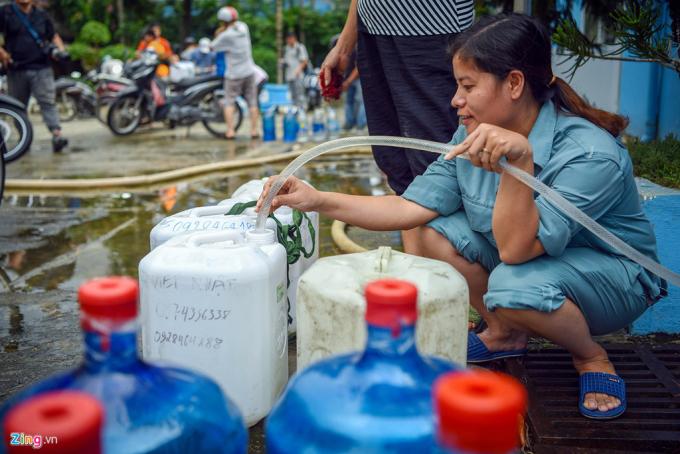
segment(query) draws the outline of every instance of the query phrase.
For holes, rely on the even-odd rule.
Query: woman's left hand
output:
[[[532,159],[532,150],[527,138],[518,133],[492,125],[482,123],[461,143],[455,146],[450,152],[446,154],[445,159],[449,160],[467,152],[470,160],[473,165],[484,168],[488,171],[500,172],[499,160],[505,156],[508,162],[529,158]]]

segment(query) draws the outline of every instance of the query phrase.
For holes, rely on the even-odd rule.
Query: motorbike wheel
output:
[[[132,134],[140,124],[142,116],[142,109],[137,106],[137,95],[128,95],[116,99],[111,105],[107,114],[107,124],[110,130],[116,135],[122,136]]]
[[[56,97],[56,105],[60,121],[65,123],[74,119],[78,113],[78,100],[73,96],[69,95],[65,93],[60,94],[62,95]]]
[[[27,113],[21,109],[8,105],[0,105],[0,131],[6,147],[4,154],[4,162],[7,163],[16,160],[29,150],[33,139],[33,131]]]
[[[223,112],[222,104],[223,94],[221,90],[206,93],[199,103],[202,115],[202,122],[205,128],[215,137],[224,139],[226,132],[226,125]],[[234,131],[238,130],[243,120],[243,110],[239,104],[235,101],[234,122]]]

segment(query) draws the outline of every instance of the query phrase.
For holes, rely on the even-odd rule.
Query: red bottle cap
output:
[[[135,318],[137,314],[138,286],[137,281],[133,278],[122,276],[114,276],[112,277],[98,278],[90,280],[81,285],[79,289],[78,294],[81,310],[85,313],[92,316],[117,319],[121,320]]]
[[[469,452],[480,452],[492,454],[504,454],[520,448],[520,430],[527,403],[527,393],[521,383],[507,375],[491,372],[475,372],[448,373],[436,381],[434,388],[434,396],[439,425],[438,429],[440,443],[448,448]]]
[[[417,317],[417,288],[412,284],[405,281],[393,279],[381,279],[368,284],[365,289],[365,297],[367,302],[366,317],[367,323],[376,326],[387,328],[397,328],[402,325],[410,325],[415,324]]]
[[[69,454],[101,454],[101,432],[104,412],[99,402],[94,398],[84,393],[71,391],[58,391],[40,395],[15,406],[6,416],[3,426],[3,442],[9,443],[9,452],[25,453],[29,445],[36,449],[42,448],[48,453]]]

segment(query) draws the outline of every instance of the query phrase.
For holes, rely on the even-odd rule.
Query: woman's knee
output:
[[[458,256],[459,253],[447,238],[437,230],[429,226],[421,226],[421,248],[424,257],[436,259],[442,259],[447,257]]]

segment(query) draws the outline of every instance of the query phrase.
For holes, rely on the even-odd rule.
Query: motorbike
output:
[[[164,121],[171,129],[177,126],[189,126],[200,121],[209,132],[217,137],[223,138],[226,130],[223,114],[223,82],[220,76],[204,76],[181,80],[176,83],[168,83],[156,78],[155,73],[159,62],[156,54],[152,52],[144,52],[140,59],[126,64],[125,72],[127,77],[134,82],[134,86],[127,87],[118,92],[107,113],[107,125],[115,135],[130,135],[144,122]],[[236,101],[234,117],[236,130],[240,127],[243,117],[243,107]]]
[[[16,160],[29,150],[33,139],[33,129],[26,110],[26,106],[17,99],[5,94],[0,93],[0,134],[3,140],[5,148],[3,151],[3,161],[6,163]]]
[[[60,121],[64,122],[72,120],[77,116],[85,118],[95,116],[97,112],[97,96],[94,90],[86,83],[80,80],[81,74],[77,72],[73,72],[70,77],[61,77],[55,80],[55,88],[56,94],[55,99]],[[84,79],[86,81],[92,81],[96,73],[89,72]]]
[[[4,155],[7,150],[3,139],[1,134],[0,136],[0,207],[2,203],[4,191],[5,179],[5,168]]]

